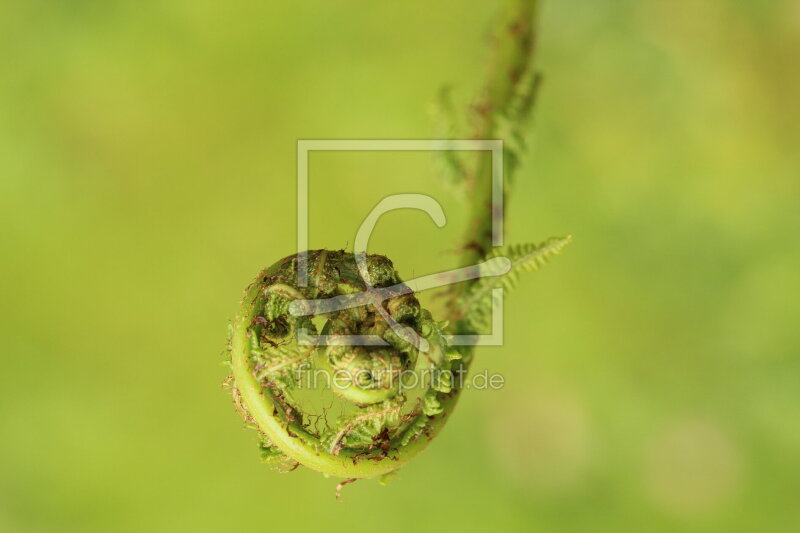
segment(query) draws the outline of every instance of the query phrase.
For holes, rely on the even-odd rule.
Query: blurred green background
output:
[[[307,470],[281,475],[258,463],[254,433],[244,430],[221,383],[225,331],[243,289],[260,268],[295,250],[295,147],[297,138],[432,138],[436,130],[427,111],[441,85],[450,82],[462,103],[478,88],[487,56],[485,36],[496,2],[276,2],[185,0],[12,0],[0,3],[0,310],[0,531],[458,531],[788,531],[800,528],[800,249],[799,72],[800,4],[793,0],[550,0],[542,13],[538,64],[547,77],[529,134],[532,150],[509,207],[508,243],[571,233],[576,239],[565,253],[506,299],[506,346],[480,350],[475,367],[506,375],[503,391],[469,391],[442,436],[387,487],[364,481],[346,487],[342,504],[334,502],[334,481]],[[440,231],[420,212],[393,213],[382,220],[370,249],[392,256],[406,278],[449,266],[464,215],[439,184],[431,154],[314,153],[311,159],[311,246],[337,248],[351,244],[361,217],[386,193],[423,192],[443,200],[450,224]]]

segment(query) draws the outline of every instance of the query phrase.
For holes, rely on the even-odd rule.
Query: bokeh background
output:
[[[258,463],[254,434],[245,430],[220,385],[226,324],[235,312],[242,289],[260,268],[295,250],[295,147],[297,138],[431,138],[437,134],[428,110],[442,84],[451,84],[461,106],[478,87],[487,57],[485,35],[497,2],[241,1],[174,0],[104,1],[8,0],[0,4],[0,358],[0,531],[450,531],[791,531],[800,527],[800,245],[800,127],[800,4],[793,0],[550,0],[542,13],[538,65],[547,77],[528,136],[532,148],[509,207],[508,242],[574,234],[569,250],[506,299],[506,346],[480,350],[475,369],[505,374],[503,391],[469,391],[444,433],[388,487],[365,481],[346,487],[342,503],[334,502],[334,481],[307,470],[281,475]],[[386,193],[423,191],[443,201],[450,224],[437,230],[422,213],[400,212],[383,218],[370,249],[392,256],[406,277],[449,266],[465,215],[440,184],[431,154],[314,153],[310,161],[312,246],[348,247],[363,215]]]

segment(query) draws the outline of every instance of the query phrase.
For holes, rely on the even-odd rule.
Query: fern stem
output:
[[[503,118],[507,116],[523,84],[532,82],[527,77],[530,73],[535,41],[535,26],[539,0],[506,0],[499,15],[492,37],[493,51],[485,85],[473,107],[474,122],[473,139],[500,139],[499,126]],[[490,157],[479,157],[465,178],[470,199],[470,220],[463,240],[460,264],[464,266],[479,263],[492,247],[492,224],[497,211],[492,199],[492,163]],[[468,327],[457,305],[458,298],[473,282],[453,286],[448,297],[448,308],[453,315],[455,329],[460,333],[468,333]],[[507,205],[505,198],[509,195],[510,178],[514,168],[505,156],[503,207]]]

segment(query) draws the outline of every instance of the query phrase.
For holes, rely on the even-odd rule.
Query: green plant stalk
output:
[[[526,76],[529,72],[534,46],[534,25],[538,2],[534,0],[511,0],[505,3],[492,36],[494,52],[490,65],[485,86],[474,107],[474,130],[472,136],[476,139],[496,139],[502,137],[498,131],[499,121],[510,114],[510,108],[517,98],[521,84],[527,83]],[[492,169],[490,157],[481,157],[474,172],[468,176],[467,186],[470,193],[471,222],[467,229],[461,261],[464,266],[477,263],[491,250],[493,213],[492,192]],[[505,168],[504,200],[508,197],[513,169]]]

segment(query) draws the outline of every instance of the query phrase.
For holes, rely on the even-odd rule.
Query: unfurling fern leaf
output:
[[[359,478],[379,477],[384,481],[423,450],[442,429],[459,399],[475,348],[474,344],[451,345],[448,331],[460,335],[488,324],[496,287],[512,288],[521,272],[536,270],[568,243],[569,237],[497,249],[485,259],[481,256],[493,246],[498,214],[503,217],[495,190],[496,162],[485,153],[468,153],[446,146],[438,151],[449,186],[467,205],[471,219],[459,248],[462,265],[474,265],[481,260],[503,255],[510,260],[510,270],[505,277],[471,278],[444,291],[446,321],[437,321],[408,289],[387,257],[361,251],[323,250],[298,251],[263,269],[247,288],[237,316],[229,329],[227,356],[232,375],[225,383],[246,426],[258,430],[262,460],[290,471],[301,465],[343,479],[336,491]],[[469,120],[460,120],[445,88],[436,107],[439,139],[503,140],[503,200],[511,193],[512,178],[525,150],[524,124],[530,113],[540,80],[531,68],[538,0],[506,0],[498,18],[492,41],[493,51],[484,87],[472,105]],[[432,379],[410,386],[410,377],[423,366]],[[334,406],[342,413],[338,419],[328,418]],[[337,304],[306,308],[308,302]],[[406,402],[413,393],[415,404]]]
[[[461,300],[462,307],[465,311],[467,319],[476,331],[481,331],[489,327],[491,318],[492,301],[495,293],[491,289],[501,287],[507,290],[514,288],[518,281],[520,272],[533,272],[543,266],[554,256],[560,253],[571,240],[571,236],[551,238],[540,244],[531,243],[512,245],[495,249],[486,256],[486,260],[500,256],[507,257],[512,262],[509,272],[502,277],[482,278],[469,289],[463,296]]]
[[[335,427],[322,437],[322,444],[327,447],[328,452],[337,455],[343,447],[356,448],[370,448],[375,440],[381,433],[397,426],[400,420],[400,413],[406,398],[386,400],[380,404],[376,404],[365,407],[358,415],[351,417],[343,417]]]
[[[271,444],[266,438],[262,437],[262,440],[259,445],[260,455],[262,463],[271,464],[289,461],[287,456],[278,448]]]
[[[514,95],[505,110],[496,117],[496,136],[504,140],[504,175],[507,185],[511,184],[511,179],[515,172],[516,168],[520,166],[527,151],[525,126],[527,125],[542,79],[540,74],[528,71],[521,76],[514,89]]]

